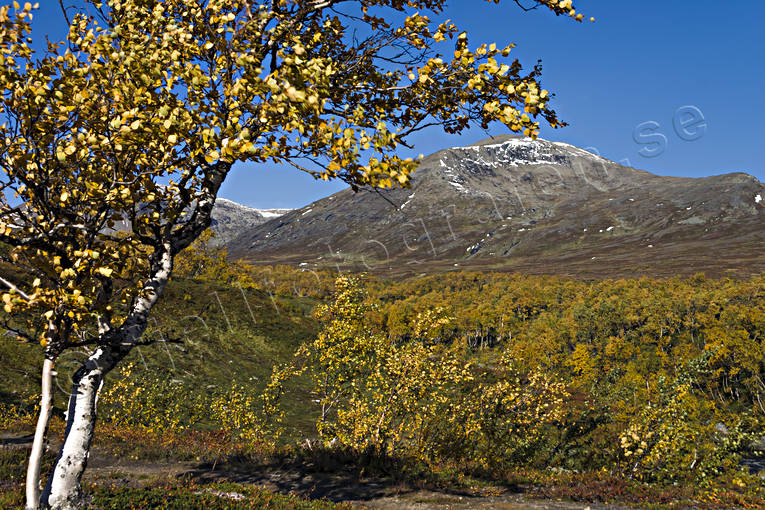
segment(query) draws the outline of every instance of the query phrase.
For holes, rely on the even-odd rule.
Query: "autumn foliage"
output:
[[[512,55],[513,44],[474,43],[453,21],[439,21],[445,0],[362,0],[351,2],[204,0],[113,0],[88,2],[96,16],[76,15],[69,24],[67,38],[34,55],[28,39],[35,8],[29,1],[0,7],[0,262],[14,270],[1,279],[2,321],[6,330],[44,357],[40,414],[30,461],[27,505],[72,508],[82,504],[81,481],[95,429],[97,402],[106,376],[137,348],[157,340],[143,335],[176,267],[181,275],[267,292],[272,298],[286,287],[328,300],[316,308],[322,331],[256,391],[238,383],[214,395],[194,395],[169,380],[130,381],[130,365],[102,396],[101,417],[112,426],[159,433],[197,427],[216,427],[235,440],[253,444],[275,439],[290,384],[302,385],[317,406],[315,432],[325,447],[414,460],[431,466],[445,462],[489,471],[513,465],[598,470],[651,481],[703,481],[726,476],[745,477],[737,464],[753,439],[763,434],[763,281],[653,280],[593,282],[464,273],[398,282],[369,281],[367,292],[353,276],[327,283],[325,274],[272,270],[263,286],[264,271],[227,263],[225,251],[180,254],[208,228],[218,191],[236,162],[271,162],[289,165],[318,179],[341,179],[354,189],[407,186],[418,161],[398,155],[414,133],[433,125],[457,134],[473,123],[486,128],[494,122],[535,139],[543,122],[553,127],[562,125],[551,105],[552,94],[540,85],[541,66],[524,69]],[[86,347],[88,358],[73,375],[65,439],[42,497],[39,492],[40,458],[51,409],[53,366],[63,354]],[[583,21],[570,0],[536,0],[527,4]],[[277,275],[290,275],[290,283],[274,281]],[[2,412],[21,414],[18,405]]]
[[[415,460],[434,466],[453,465],[500,473],[512,466],[578,472],[598,472],[651,483],[741,483],[748,478],[740,466],[741,457],[755,455],[751,445],[764,435],[761,372],[765,283],[762,276],[746,280],[712,280],[704,277],[586,282],[560,278],[462,272],[396,281],[347,275],[339,277],[286,268],[238,266],[256,287],[293,295],[295,282],[322,282],[313,286],[317,297],[329,291],[332,296],[318,304],[314,314],[322,328],[317,337],[298,348],[292,361],[275,369],[271,385],[271,405],[309,391],[317,441],[326,447]],[[286,276],[284,285],[274,284],[276,274]],[[252,412],[262,413],[259,401]],[[261,416],[284,416],[272,411]]]
[[[550,103],[552,95],[540,86],[540,65],[526,70],[510,56],[512,45],[472,44],[455,22],[436,20],[446,4],[444,0],[407,1],[387,0],[336,2],[209,0],[89,0],[85,11],[70,19],[66,41],[50,41],[45,50],[35,55],[29,37],[36,4],[0,5],[0,242],[11,248],[5,261],[22,267],[26,277],[13,281],[3,278],[3,316],[7,328],[24,341],[42,344],[45,360],[42,377],[41,413],[30,463],[27,505],[66,508],[80,504],[82,477],[95,424],[95,396],[104,376],[141,343],[149,318],[173,271],[175,257],[207,229],[219,189],[236,162],[282,162],[322,180],[341,179],[355,189],[407,186],[418,162],[398,154],[412,134],[433,125],[455,134],[476,122],[485,128],[496,122],[535,138],[542,123],[561,125]],[[37,480],[41,447],[51,407],[50,381],[54,363],[65,352],[87,344],[96,348],[73,381],[71,421],[62,454],[40,499]],[[568,0],[559,3],[543,0],[534,3],[581,20]]]

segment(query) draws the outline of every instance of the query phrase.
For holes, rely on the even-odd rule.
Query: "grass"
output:
[[[123,364],[135,363],[134,374],[149,373],[179,381],[192,394],[206,394],[230,387],[232,383],[245,384],[258,391],[270,377],[273,365],[289,361],[298,345],[314,337],[318,327],[311,314],[316,300],[306,297],[273,297],[259,290],[233,288],[209,282],[175,278],[170,284],[152,317],[146,338],[160,340],[151,345],[134,348]],[[11,403],[29,409],[39,391],[42,355],[40,346],[21,342],[8,336],[0,336],[0,389],[0,403]],[[288,426],[286,438],[297,438],[315,433],[314,418],[319,409],[306,409],[305,403],[311,400],[299,380],[283,399]],[[70,377],[76,367],[86,356],[85,350],[72,350],[64,353],[57,362],[55,406],[57,416],[62,416],[70,385]],[[107,378],[106,384],[118,376],[116,369]]]
[[[215,430],[148,432],[99,423],[94,444],[101,454],[110,454],[136,463],[185,462],[222,472],[266,472],[273,467],[291,472],[344,474],[356,479],[371,477],[435,491],[463,490],[482,495],[497,490],[521,492],[533,497],[588,502],[616,502],[659,508],[674,508],[691,505],[701,508],[716,508],[729,501],[743,507],[765,507],[763,495],[725,489],[709,491],[694,487],[679,487],[645,484],[599,473],[565,474],[543,471],[473,472],[466,466],[427,466],[404,459],[381,459],[333,449],[297,447],[296,442],[316,435],[315,420],[318,410],[311,405],[306,382],[298,379],[284,398],[286,432],[283,443],[264,446],[260,452]],[[187,391],[203,394],[229,387],[233,381],[260,389],[271,373],[273,365],[290,361],[297,345],[316,336],[317,325],[311,314],[317,300],[301,296],[274,297],[260,290],[232,288],[205,281],[177,279],[170,284],[154,315],[146,337],[166,340],[135,349],[126,361],[136,364],[135,376],[143,371],[182,381]],[[258,490],[253,485],[205,483],[186,481],[160,481],[154,476],[121,471],[86,487],[96,508],[335,508],[332,504]],[[39,392],[40,347],[2,336],[0,340],[0,402],[29,407],[30,397]],[[0,449],[0,508],[16,508],[22,505],[22,487],[27,451]],[[68,378],[76,363],[86,355],[81,351],[65,355],[57,364],[56,413],[60,418],[69,387]],[[49,469],[53,457],[47,455],[43,472]],[[229,493],[243,494],[245,499],[230,499]],[[440,502],[437,495],[422,502]],[[114,371],[107,380],[117,377]]]
[[[94,483],[84,483],[84,489],[93,507],[101,509],[153,509],[157,508],[176,509],[203,508],[208,510],[265,508],[273,509],[318,510],[351,508],[346,505],[339,505],[319,500],[310,501],[298,496],[278,494],[249,485],[228,483],[200,483],[187,479],[157,483],[157,477],[150,474],[132,474],[126,470],[116,470],[98,478]],[[28,450],[19,450],[0,449],[0,508],[9,510],[24,507],[23,483],[25,479]],[[51,467],[54,459],[52,451],[44,455],[43,472],[47,472]]]
[[[614,503],[658,510],[693,508],[708,510],[719,508],[764,508],[763,495],[728,489],[708,489],[644,483],[599,472],[581,473],[558,473],[529,469],[513,469],[503,473],[484,473],[466,474],[465,470],[446,466],[430,469],[395,459],[380,459],[345,451],[321,448],[309,450],[291,447],[269,457],[255,455],[239,456],[220,463],[215,471],[220,476],[266,472],[271,476],[308,475],[317,482],[347,489],[361,479],[370,479],[392,486],[430,491],[432,495],[415,495],[412,503],[440,504],[453,501],[448,495],[457,493],[474,497],[501,497],[505,494],[523,494],[530,499],[571,501],[582,503]],[[275,509],[349,509],[349,505],[336,504],[321,500],[308,500],[300,496],[280,494],[258,488],[256,483],[233,483],[185,477],[169,479],[155,474],[132,473],[122,458],[113,471],[90,477],[84,487],[92,507],[102,509],[206,508],[210,510],[262,508]],[[19,450],[0,450],[0,509],[23,508],[23,479],[27,452]],[[52,463],[52,454],[46,454],[44,470]],[[199,468],[213,474],[206,465],[200,464]],[[331,477],[322,477],[321,473],[328,473]]]
[[[185,510],[195,508],[203,508],[207,510],[238,510],[242,509],[311,510],[350,509],[350,505],[338,504],[317,500],[310,501],[296,496],[279,494],[250,486],[228,483],[220,484],[198,485],[191,483],[179,483],[158,487],[148,487],[138,488],[113,485],[92,485],[85,487],[89,506],[95,508],[120,510],[128,508],[137,510],[150,509]],[[21,486],[10,488],[0,488],[0,509],[24,509],[24,498]]]
[[[0,450],[0,484],[10,485],[22,483],[24,481],[26,473],[26,463],[28,459],[28,450]],[[43,469],[52,465],[52,458],[46,457]]]
[[[119,510],[124,508],[151,509],[157,508],[185,510],[191,508],[204,508],[209,510],[226,509],[234,510],[243,509],[276,509],[319,510],[351,507],[347,505],[340,505],[322,501],[310,501],[293,496],[279,494],[249,486],[227,483],[202,486],[190,485],[172,485],[164,487],[136,488],[105,487],[101,486],[92,487],[92,504],[98,508]]]
[[[274,297],[260,290],[232,288],[210,282],[179,278],[172,281],[154,313],[145,337],[160,340],[152,345],[136,348],[124,362],[135,364],[135,374],[156,373],[181,381],[189,391],[204,394],[229,387],[234,382],[260,388],[270,376],[273,365],[289,361],[299,344],[314,337],[318,328],[312,316],[315,299],[304,297]],[[149,485],[153,478],[143,475],[135,478],[145,487],[121,487],[105,480],[86,488],[96,508],[228,508],[321,509],[346,507],[319,501],[309,501],[293,496],[286,496],[242,485],[196,485],[190,482],[157,487]],[[213,462],[242,454],[244,446],[232,443],[218,432],[201,430],[176,433],[151,433],[135,431],[100,423],[93,446],[108,454],[142,461]],[[33,412],[34,395],[39,393],[41,361],[41,347],[0,335],[0,404],[12,404]],[[23,487],[28,451],[1,449],[0,454],[0,509],[23,508]],[[299,382],[284,399],[287,420],[286,441],[315,434],[313,409],[306,412],[305,402],[310,398]],[[68,396],[71,373],[86,354],[78,350],[65,353],[57,362],[55,414],[60,419]],[[9,429],[15,436],[32,432],[30,425],[16,422]],[[52,453],[46,455],[43,473],[48,472],[53,462]],[[230,492],[245,495],[242,500],[225,497]],[[106,380],[120,377],[115,370]],[[54,425],[53,436],[60,432]]]

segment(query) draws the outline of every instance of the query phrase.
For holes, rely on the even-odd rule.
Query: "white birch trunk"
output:
[[[167,246],[155,262],[152,278],[144,287],[143,292],[133,304],[131,314],[117,330],[112,330],[107,323],[99,324],[100,346],[75,374],[73,380],[73,387],[68,406],[67,423],[64,442],[42,495],[41,502],[44,507],[59,510],[75,509],[82,507],[82,496],[81,479],[86,467],[96,420],[96,402],[99,390],[107,373],[137,344],[146,329],[149,313],[161,295],[171,275],[173,262],[171,246]]]
[[[40,503],[40,474],[42,457],[44,452],[45,438],[53,407],[53,391],[52,387],[53,369],[53,360],[45,358],[42,373],[40,408],[26,476],[26,510],[38,510]]]
[[[96,420],[95,403],[98,391],[105,375],[114,365],[116,361],[104,348],[99,348],[91,355],[82,368],[78,370],[74,377],[74,382],[68,408],[67,424],[64,442],[55,465],[42,495],[42,504],[47,508],[58,510],[80,509],[82,496],[81,479],[86,467]]]

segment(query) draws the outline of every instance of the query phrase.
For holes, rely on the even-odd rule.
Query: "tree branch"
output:
[[[23,298],[28,301],[31,301],[31,297],[21,290],[15,285],[4,278],[0,276],[0,284],[3,284],[4,286],[20,295]]]
[[[58,0],[58,2],[64,17],[68,25],[72,25],[66,11],[66,8],[63,3],[63,0]]]

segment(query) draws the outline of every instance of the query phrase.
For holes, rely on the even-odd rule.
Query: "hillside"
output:
[[[226,199],[217,198],[213,212],[211,228],[215,231],[216,236],[212,244],[217,245],[221,245],[233,239],[244,231],[278,217],[290,211],[290,209],[259,209],[248,207]]]
[[[215,232],[215,236],[210,242],[211,247],[223,245],[249,229],[289,212],[292,209],[259,209],[250,207],[222,198],[217,198],[213,209],[210,228]],[[130,231],[131,225],[129,219],[123,219],[115,222],[113,229],[107,228],[104,232],[123,231]]]
[[[162,487],[182,476],[191,477],[191,485],[172,490],[199,496],[199,483],[237,482],[236,493],[255,487],[308,497],[379,502],[401,491],[419,499],[411,488],[429,488],[442,503],[444,493],[488,486],[470,493],[487,508],[515,497],[573,498],[577,501],[663,502],[698,501],[705,491],[694,482],[712,472],[721,491],[706,509],[728,500],[754,507],[763,502],[759,472],[765,460],[752,438],[762,438],[761,406],[764,275],[748,280],[691,278],[585,281],[562,278],[463,271],[394,280],[368,277],[362,287],[338,296],[347,278],[333,282],[331,273],[231,264],[231,274],[203,273],[196,279],[180,276],[170,282],[145,337],[162,341],[136,348],[120,367],[108,376],[99,401],[100,421],[87,477],[119,494],[130,487]],[[29,409],[39,389],[40,348],[7,334],[0,337],[0,435],[5,422],[6,443],[27,439],[31,420],[22,428],[12,422],[14,405]],[[0,508],[20,500],[25,451],[0,449]],[[426,436],[402,436],[382,459],[358,453],[358,443],[334,448],[336,441],[367,440],[385,422],[386,438],[395,430],[426,430]],[[80,349],[67,351],[57,362],[55,424],[51,441],[57,442],[70,375],[87,354]],[[624,462],[626,431],[658,432],[668,438],[638,468]],[[264,388],[275,368],[293,364],[279,384],[278,415],[284,417],[278,428],[260,428]],[[514,403],[513,381],[540,392],[540,407],[524,405],[531,394]],[[318,421],[326,394],[334,399],[327,423]],[[694,379],[692,396],[674,383]],[[193,259],[218,257],[221,251],[205,249]],[[391,395],[400,395],[402,404],[388,409]],[[404,507],[398,498],[385,508]],[[381,352],[359,348],[376,344]],[[685,434],[672,435],[681,424]],[[663,483],[675,483],[670,494]],[[752,470],[751,477],[734,466]]]
[[[665,177],[626,167],[567,144],[509,136],[488,139],[471,146],[446,149],[424,158],[410,189],[354,193],[348,189],[246,230],[227,244],[232,254],[254,263],[285,262],[302,266],[360,269],[391,275],[470,268],[583,277],[664,276],[702,272],[712,275],[753,275],[765,270],[765,257],[761,249],[765,236],[765,186],[753,177],[740,172],[703,178]]]
[[[232,287],[210,281],[175,278],[168,287],[145,336],[158,342],[134,349],[123,365],[133,363],[138,376],[157,376],[184,385],[191,395],[222,391],[230,387],[232,383],[245,384],[253,388],[262,388],[274,365],[290,360],[297,346],[315,336],[318,326],[312,316],[315,299],[290,296],[274,296],[262,290]],[[20,403],[39,392],[42,359],[40,346],[18,341],[12,334],[0,335],[0,404],[7,402]],[[71,375],[87,355],[82,349],[65,352],[57,363],[55,403],[60,414],[70,390]],[[298,412],[290,416],[290,426],[300,428],[300,435],[311,431],[310,413],[306,413],[301,400]],[[112,380],[119,377],[116,370],[108,378]],[[296,400],[289,399],[288,403],[290,410]],[[296,398],[305,399],[305,395],[299,392]]]

